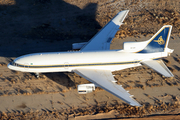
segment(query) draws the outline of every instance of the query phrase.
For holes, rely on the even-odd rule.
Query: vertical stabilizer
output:
[[[144,49],[139,52],[140,53],[149,53],[160,52],[164,52],[168,45],[171,32],[172,28],[172,26],[170,25],[166,25],[162,27],[149,41],[147,45]]]

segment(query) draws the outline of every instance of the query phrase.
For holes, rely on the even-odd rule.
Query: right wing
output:
[[[124,23],[122,23],[124,20],[129,11],[130,10],[126,10],[119,12],[111,21],[96,34],[88,43],[81,48],[81,51],[85,51],[100,50],[109,50],[110,48],[110,44],[116,33],[119,29],[119,27]]]
[[[174,76],[171,72],[163,62],[162,60],[150,60],[148,61],[142,61],[141,63],[149,67],[159,73],[166,77],[173,77]]]
[[[134,106],[141,106],[137,101],[132,98],[132,94],[131,96],[126,90],[122,88],[122,86],[115,83],[116,81],[114,79],[112,74],[110,70],[102,70],[92,69],[88,69],[78,68],[80,69],[72,70],[76,73],[82,77],[83,77],[89,81],[100,87],[114,95],[119,98],[131,105]]]

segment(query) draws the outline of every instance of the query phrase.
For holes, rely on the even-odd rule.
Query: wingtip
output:
[[[130,97],[133,101],[130,102],[130,105],[135,106],[139,106],[139,107],[143,105],[139,104],[136,100],[131,97],[132,95]]]
[[[129,11],[130,10],[122,10],[124,11],[120,11],[112,20],[116,25],[121,25],[127,15]]]
[[[129,105],[134,106],[136,106],[141,107],[142,105],[138,103],[134,103],[136,104],[132,103]]]
[[[130,11],[128,10],[123,10],[127,13]]]
[[[124,12],[126,13],[126,16],[128,14],[129,10],[123,10],[121,11],[117,14]]]

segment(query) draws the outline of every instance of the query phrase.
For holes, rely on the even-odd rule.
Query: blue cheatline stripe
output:
[[[61,65],[63,64],[59,65],[47,65],[35,66],[31,65],[27,66],[29,65],[24,65],[11,63],[11,65],[17,66],[17,67],[32,68],[50,68],[63,67],[63,68],[66,67],[77,67],[92,66],[101,66],[101,65],[105,66],[108,65],[106,66],[111,65],[117,65],[128,64],[132,64],[140,62],[141,61],[132,61],[130,62],[122,62],[108,63],[99,63],[85,64],[65,64]]]

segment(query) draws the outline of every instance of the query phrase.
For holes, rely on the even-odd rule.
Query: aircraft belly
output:
[[[24,72],[30,72],[34,73],[37,72],[41,73],[54,72],[70,72],[73,70],[68,68],[69,69],[67,69],[63,67],[64,68],[60,67],[62,68],[58,67],[54,68],[35,68],[23,67],[19,67],[11,65],[8,65],[8,68],[19,71]]]

